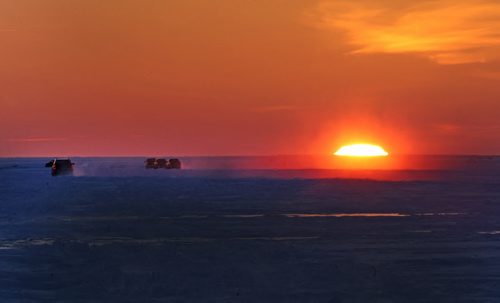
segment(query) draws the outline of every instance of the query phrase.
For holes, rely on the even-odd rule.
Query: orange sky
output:
[[[0,156],[109,155],[234,155],[330,153],[343,143],[370,141],[381,144],[392,153],[458,154],[500,154],[500,2],[493,0],[394,1],[348,0],[184,0],[180,1],[74,0],[0,0]]]

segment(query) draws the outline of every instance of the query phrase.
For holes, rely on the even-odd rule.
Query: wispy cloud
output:
[[[397,1],[337,0],[324,0],[308,15],[317,26],[345,33],[349,43],[353,49],[352,54],[385,53],[412,53],[425,56],[441,64],[455,64],[483,62],[498,58],[500,51],[500,0],[444,0],[408,1],[408,5]]]
[[[251,109],[255,112],[276,112],[293,111],[298,109],[298,107],[293,105],[270,105],[268,106],[264,106],[258,107]]]
[[[485,79],[493,80],[498,81],[496,80],[500,80],[500,72],[496,71],[486,70],[479,70],[471,73],[473,74],[470,75],[477,77]]]
[[[434,125],[433,124],[433,128],[437,133],[449,135],[462,135],[466,133],[472,133],[476,134],[481,133],[494,133],[500,131],[500,124],[469,125],[464,125],[453,123],[439,123]]]
[[[28,143],[45,142],[64,141],[68,140],[66,139],[68,138],[50,137],[35,137],[33,138],[19,138],[7,139],[7,141],[12,142],[23,142]]]

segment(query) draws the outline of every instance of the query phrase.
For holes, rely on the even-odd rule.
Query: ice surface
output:
[[[433,169],[389,171],[350,171],[299,168],[271,169],[257,165],[271,163],[269,159],[231,158],[226,166],[223,158],[192,158],[185,160],[186,170],[145,170],[141,158],[71,158],[76,164],[74,177],[53,177],[43,165],[49,159],[0,159],[0,302],[34,301],[109,302],[165,301],[170,302],[498,302],[500,290],[500,171],[497,158],[453,158],[443,160],[454,163]]]

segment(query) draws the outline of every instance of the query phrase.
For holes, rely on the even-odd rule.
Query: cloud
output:
[[[258,107],[251,109],[255,112],[276,112],[293,111],[298,109],[299,107],[292,105],[270,105],[268,106],[264,106]]]
[[[443,0],[409,1],[405,4],[396,1],[334,0],[324,0],[308,15],[318,27],[344,32],[355,54],[386,53],[392,54],[411,53],[427,57],[441,64],[456,64],[484,62],[496,59],[500,51],[500,0]]]
[[[66,138],[46,137],[38,137],[34,138],[21,138],[7,139],[7,141],[12,142],[23,142],[27,143],[46,142],[65,141],[68,139]]]
[[[496,71],[482,70],[477,70],[479,71],[472,72],[472,74],[470,75],[477,77],[485,79],[494,80],[500,80],[500,72]]]
[[[441,134],[462,136],[467,133],[472,133],[477,135],[479,133],[492,133],[500,131],[500,124],[475,124],[463,125],[455,123],[438,123],[433,125],[433,130]]]

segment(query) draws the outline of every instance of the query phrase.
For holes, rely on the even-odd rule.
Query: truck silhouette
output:
[[[155,159],[157,158],[147,158],[145,161],[145,168],[148,169],[156,169],[160,168],[167,169],[181,169],[181,164],[180,160],[175,158],[167,160],[163,158]]]
[[[51,167],[51,174],[52,176],[63,175],[68,175],[73,174],[73,168],[74,162],[73,164],[69,158],[67,159],[55,159],[50,161],[45,164],[45,167]]]

